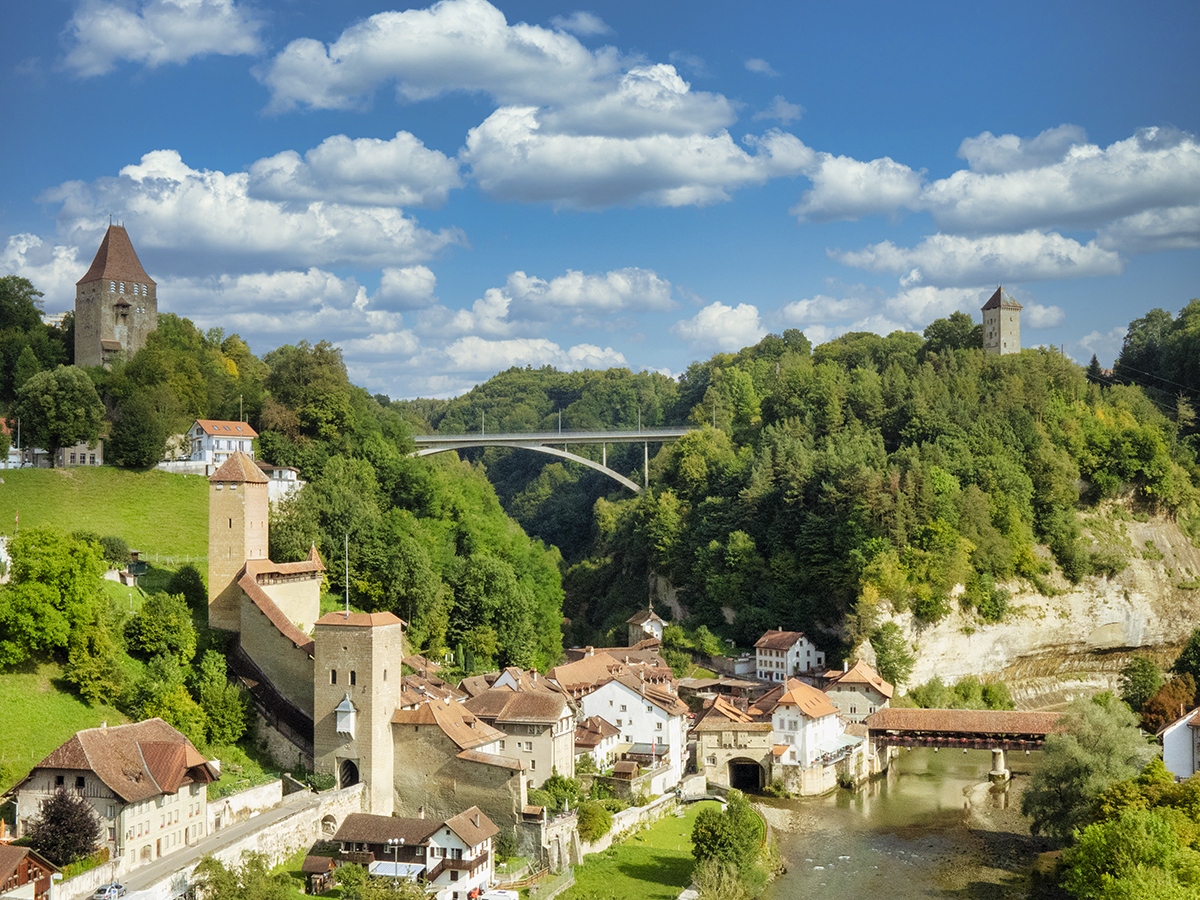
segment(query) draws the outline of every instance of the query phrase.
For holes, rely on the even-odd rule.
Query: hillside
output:
[[[152,560],[172,560],[171,569],[190,561],[203,573],[206,569],[208,516],[207,503],[207,482],[203,477],[173,475],[158,471],[133,472],[105,466],[92,468],[0,470],[0,533],[12,535],[18,513],[21,528],[49,524],[65,531],[90,531],[100,535],[117,535]]]

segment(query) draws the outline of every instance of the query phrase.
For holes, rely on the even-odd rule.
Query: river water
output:
[[[786,872],[767,891],[765,900],[791,900],[795,898],[834,900],[953,898],[960,900],[1024,900],[1028,887],[1028,872],[1038,851],[1045,848],[1029,835],[1027,824],[1021,816],[1019,796],[1041,754],[1008,756],[1014,778],[1006,791],[993,791],[986,778],[992,762],[990,751],[902,750],[888,774],[852,793],[843,790],[822,798],[759,803],[776,836]]]

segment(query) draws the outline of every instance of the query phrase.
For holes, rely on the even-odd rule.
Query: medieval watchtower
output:
[[[210,478],[208,589],[209,596],[208,619],[210,627],[237,632],[240,627],[240,609],[242,593],[237,581],[249,560],[268,560],[268,480],[250,457],[242,453],[234,453]]]
[[[110,225],[88,271],[76,284],[75,314],[75,363],[80,366],[110,365],[119,355],[129,359],[146,344],[147,336],[157,328],[156,283],[145,273],[124,226]]]
[[[314,628],[314,769],[336,775],[339,788],[361,781],[365,782],[365,812],[390,816],[394,806],[392,717],[400,703],[403,621],[390,612],[372,613],[332,612],[320,617]]]
[[[1001,355],[1021,352],[1020,313],[1022,305],[1000,286],[982,308],[983,348],[985,353]]]

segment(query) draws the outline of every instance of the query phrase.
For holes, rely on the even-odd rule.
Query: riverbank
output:
[[[676,900],[682,890],[690,884],[693,865],[691,833],[696,816],[706,806],[717,806],[716,801],[703,801],[687,805],[632,834],[623,841],[602,852],[585,857],[583,863],[575,867],[575,885],[560,896],[563,900],[589,900],[598,896],[609,900]]]

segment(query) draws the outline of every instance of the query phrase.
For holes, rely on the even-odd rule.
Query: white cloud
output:
[[[1098,234],[1098,243],[1104,247],[1132,253],[1143,253],[1161,250],[1192,249],[1200,246],[1200,205],[1149,210],[1119,219],[1101,228]]]
[[[565,16],[555,16],[551,19],[551,23],[557,29],[585,37],[611,34],[614,30],[609,26],[598,16],[592,13],[584,11],[575,11]]]
[[[590,344],[580,344],[564,349],[556,343],[545,338],[526,338],[503,340],[487,340],[474,335],[459,339],[446,347],[444,352],[452,364],[453,370],[462,373],[493,373],[515,366],[539,367],[548,365],[570,371],[588,368],[603,368],[626,365],[625,357],[619,351]]]
[[[758,310],[754,305],[742,303],[733,308],[718,301],[706,306],[690,319],[680,321],[670,328],[672,332],[697,348],[713,348],[725,351],[734,351],[756,343],[767,333],[761,322]]]
[[[0,252],[0,273],[17,275],[28,279],[39,290],[43,292],[43,310],[51,313],[72,310],[75,297],[75,283],[86,270],[89,260],[84,260],[76,247],[50,244],[34,234],[23,233],[10,236]]]
[[[437,281],[435,274],[426,266],[418,265],[407,267],[385,267],[382,271],[379,288],[374,297],[375,301],[389,308],[408,309],[422,308],[431,305],[436,299],[434,293]]]
[[[462,186],[458,163],[436,150],[431,150],[409,132],[399,131],[392,140],[366,138],[352,139],[344,135],[331,136],[302,156],[290,150],[257,161],[249,168],[251,196],[280,201],[327,201],[382,206],[438,205],[445,201],[450,189]]]
[[[766,60],[759,58],[751,58],[745,61],[745,66],[746,70],[756,74],[760,74],[773,77],[777,77],[780,73],[775,70]]]
[[[731,190],[776,176],[797,173],[811,158],[812,152],[793,136],[775,131],[751,142],[752,155],[736,145],[726,130],[716,134],[656,135],[628,139],[590,135],[546,134],[541,129],[537,109],[508,107],[498,110],[469,132],[463,157],[483,189],[505,199],[552,202],[557,205],[590,208],[641,203],[666,206],[704,205],[728,199]]]
[[[777,315],[781,322],[789,326],[801,325],[853,318],[864,314],[871,306],[870,301],[854,298],[839,299],[824,295],[819,295],[813,298],[788,303],[779,310]]]
[[[84,0],[68,24],[65,34],[71,47],[65,58],[65,65],[83,77],[101,75],[111,71],[119,61],[130,61],[154,68],[167,63],[182,64],[195,57],[213,54],[226,55],[257,54],[261,48],[258,35],[263,23],[231,0],[144,0],[140,3]]]
[[[1077,345],[1083,351],[1075,357],[1077,361],[1081,360],[1085,363],[1090,360],[1091,355],[1096,355],[1103,366],[1110,368],[1122,349],[1127,331],[1127,326],[1118,326],[1106,332],[1094,330],[1078,340]]]
[[[869,246],[859,251],[832,251],[830,255],[844,264],[879,272],[891,272],[903,276],[902,285],[930,284],[942,286],[1118,274],[1123,268],[1117,253],[1099,247],[1094,241],[1084,245],[1058,234],[1030,231],[1022,234],[991,235],[977,238],[943,234],[932,235],[913,248],[901,248],[888,241]]]
[[[806,172],[814,185],[789,212],[803,220],[825,221],[835,219],[856,219],[876,213],[889,213],[914,203],[920,195],[922,178],[920,173],[887,157],[864,162],[849,157],[820,153]]]
[[[899,327],[895,322],[904,322],[906,327],[921,330],[933,320],[945,317],[955,311],[962,311],[978,317],[980,307],[985,302],[987,289],[976,287],[963,287],[941,288],[929,286],[919,286],[905,289],[884,301],[883,305],[888,316],[885,320],[887,330],[872,328],[882,334],[887,334]]]
[[[776,95],[769,107],[754,114],[752,118],[756,120],[774,120],[786,125],[799,120],[805,111],[802,106],[788,102],[782,95]]]
[[[381,83],[394,83],[399,97],[410,101],[426,99],[455,91],[483,92],[503,103],[543,103],[578,99],[603,92],[597,82],[617,71],[618,61],[611,48],[592,53],[567,32],[523,24],[509,25],[501,11],[484,0],[442,0],[428,9],[380,12],[348,28],[330,45],[309,38],[292,41],[269,65],[261,76],[272,92],[272,109],[283,110],[298,106],[326,109],[346,109],[362,106]]]
[[[1062,160],[1073,146],[1086,143],[1086,133],[1078,126],[1066,124],[1043,131],[1033,139],[1025,139],[1013,134],[1006,134],[996,137],[988,130],[975,137],[963,139],[957,154],[967,161],[970,168],[976,172],[992,174],[1038,168],[1056,163]]]
[[[372,266],[409,264],[428,260],[446,247],[462,240],[456,229],[431,233],[393,207],[363,207],[317,201],[292,205],[250,197],[248,174],[191,169],[174,149],[147,152],[138,164],[123,167],[118,178],[103,178],[91,183],[67,182],[43,196],[62,203],[58,227],[78,245],[98,245],[103,218],[108,212],[137,223],[136,245],[142,250],[155,250],[180,273],[197,274],[213,271],[259,270],[266,266],[282,268],[354,264]]]
[[[650,270],[632,267],[591,275],[573,269],[549,281],[518,271],[509,276],[504,292],[516,301],[513,311],[533,317],[544,317],[562,310],[583,310],[602,313],[611,313],[624,310],[650,311],[672,309],[671,283]]]
[[[1036,303],[1024,305],[1021,318],[1022,324],[1034,329],[1050,328],[1060,325],[1065,319],[1065,312],[1060,306],[1048,306]]]

